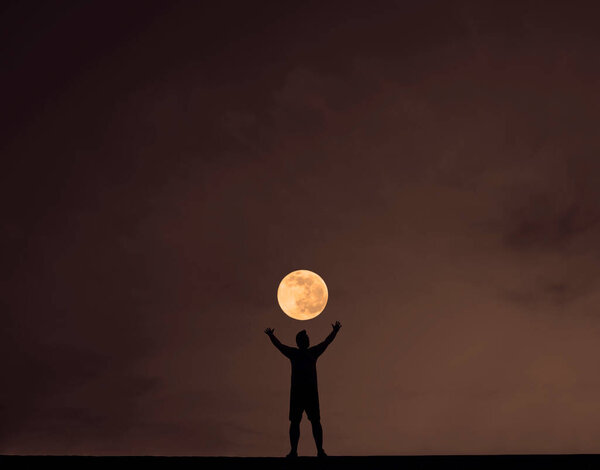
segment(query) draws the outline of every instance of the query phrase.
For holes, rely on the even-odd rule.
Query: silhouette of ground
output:
[[[5,468],[40,468],[55,465],[62,470],[68,468],[87,469],[103,469],[112,468],[116,465],[122,465],[126,468],[143,468],[144,470],[154,468],[169,469],[173,468],[214,469],[249,469],[258,468],[262,470],[277,469],[333,469],[346,470],[350,468],[419,470],[456,468],[465,470],[526,469],[547,469],[551,467],[596,470],[600,467],[600,454],[578,454],[574,455],[511,455],[489,456],[363,456],[329,457],[321,459],[314,457],[300,457],[296,459],[272,458],[218,457],[104,457],[82,456],[0,456],[0,467]]]

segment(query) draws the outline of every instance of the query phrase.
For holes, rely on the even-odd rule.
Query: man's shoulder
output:
[[[305,362],[308,360],[315,360],[318,356],[315,351],[312,351],[311,348],[306,349],[292,348],[289,352],[290,359]]]

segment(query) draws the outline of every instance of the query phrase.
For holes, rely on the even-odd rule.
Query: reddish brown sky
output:
[[[220,455],[283,455],[287,450],[289,365],[262,333],[270,325],[286,344],[305,327],[314,343],[325,336],[338,318],[344,327],[318,365],[325,448],[332,454],[600,452],[600,156],[600,41],[595,3],[559,2],[209,2],[106,3],[102,2],[3,3],[0,28],[2,109],[1,234],[2,247],[0,357],[0,453]],[[322,316],[305,324],[287,318],[276,305],[276,287],[285,273],[300,268],[315,270],[328,282],[330,301]],[[300,452],[314,453],[308,423],[303,421]]]

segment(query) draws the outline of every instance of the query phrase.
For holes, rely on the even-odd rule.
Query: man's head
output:
[[[301,330],[296,336],[296,342],[300,350],[301,349],[307,349],[309,346],[309,338],[306,332],[306,330]]]

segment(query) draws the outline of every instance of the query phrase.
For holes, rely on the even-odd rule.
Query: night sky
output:
[[[327,336],[336,319],[344,326],[318,364],[324,447],[330,455],[600,452],[600,40],[597,4],[570,1],[268,2],[3,2],[0,11],[1,203],[0,454],[284,455],[288,450],[289,361],[274,348],[262,330],[271,326],[282,342],[293,345],[296,332],[306,327],[313,345]],[[303,323],[286,317],[276,303],[279,280],[297,268],[321,274],[329,289],[329,304],[318,318]],[[304,417],[299,452],[315,453],[309,424]]]

